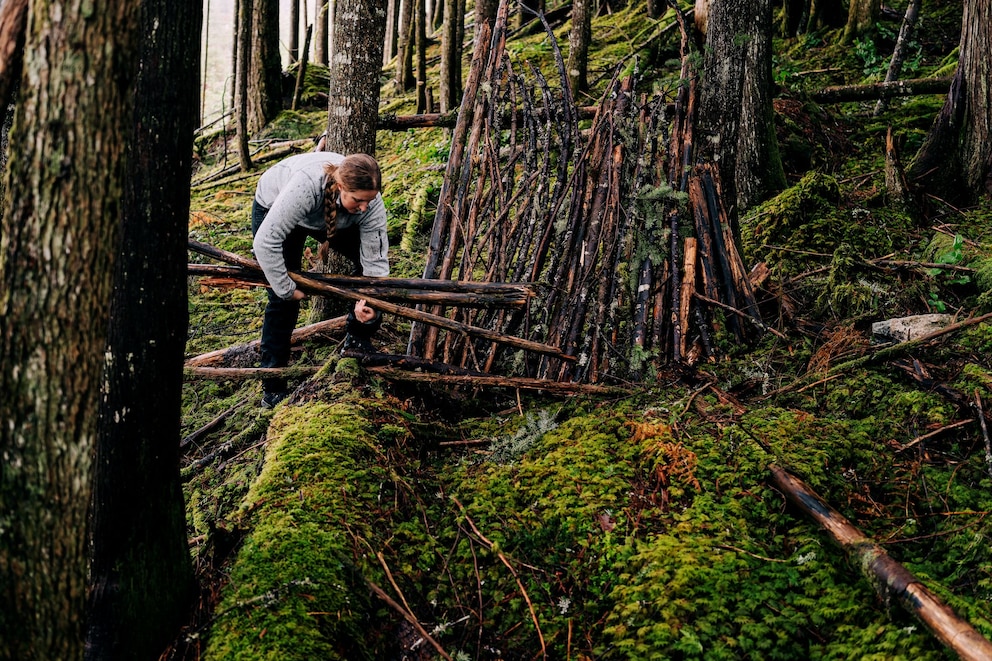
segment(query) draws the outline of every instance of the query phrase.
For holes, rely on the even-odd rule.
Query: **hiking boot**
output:
[[[346,351],[350,350],[365,353],[375,353],[375,350],[368,338],[363,337],[347,333],[342,347],[342,351]]]
[[[275,391],[271,392],[264,392],[261,401],[261,407],[264,409],[272,409],[289,395],[289,391]]]

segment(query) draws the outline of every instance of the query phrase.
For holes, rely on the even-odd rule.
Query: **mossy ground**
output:
[[[791,188],[741,219],[748,263],[766,261],[774,274],[761,302],[764,317],[788,334],[750,347],[728,347],[728,360],[700,366],[689,380],[660,369],[652,382],[622,398],[546,398],[499,390],[470,391],[386,382],[337,357],[335,339],[310,341],[293,361],[325,368],[275,412],[259,410],[256,382],[188,381],[184,393],[184,424],[188,433],[232,408],[224,427],[187,448],[187,497],[194,550],[205,588],[199,627],[187,632],[187,658],[291,659],[432,658],[433,650],[399,614],[407,610],[452,657],[460,659],[593,659],[950,659],[938,640],[896,605],[883,599],[821,529],[792,507],[768,479],[770,462],[789,468],[987,636],[992,636],[992,481],[979,426],[943,427],[975,416],[969,402],[992,395],[992,329],[980,324],[891,359],[829,371],[871,350],[868,323],[885,317],[942,310],[965,315],[989,310],[991,205],[959,210],[928,201],[928,223],[892,209],[881,172],[884,129],[892,124],[907,154],[921,143],[940,99],[897,100],[875,121],[868,106],[817,107],[803,98],[815,86],[872,80],[881,66],[868,47],[838,50],[834,33],[798,36],[777,50],[776,79],[788,89],[776,106]],[[380,134],[394,276],[418,276],[447,150],[447,134],[441,128]],[[190,280],[190,355],[256,339],[265,295],[258,289],[215,289]],[[592,80],[607,76],[621,59],[663,74],[678,42],[657,37],[638,6],[597,20]],[[195,189],[192,237],[247,255],[248,212],[256,172]],[[925,3],[930,29],[919,40],[916,75],[938,74],[954,46],[952,3]],[[321,131],[322,109],[285,114],[269,131],[274,139],[313,137]],[[546,65],[552,54],[541,35],[513,41],[514,55]],[[871,266],[879,258],[973,266],[975,273]],[[406,327],[390,320],[378,341],[401,354]],[[389,111],[413,112],[409,94],[385,99]],[[914,359],[925,383],[907,375]],[[372,584],[399,604],[387,605]]]

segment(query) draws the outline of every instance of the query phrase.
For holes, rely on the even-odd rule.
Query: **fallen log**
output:
[[[443,113],[426,113],[410,115],[400,115],[385,113],[379,115],[376,129],[400,131],[412,128],[429,128],[433,127],[454,128],[459,115],[459,108]],[[595,114],[597,109],[594,105],[585,107],[576,107],[575,112],[579,119],[591,119]],[[516,121],[519,126],[524,124],[522,110],[516,110]],[[539,111],[535,114],[539,119],[543,119],[546,112]]]
[[[464,307],[491,308],[519,308],[525,306],[528,300],[536,295],[533,286],[523,283],[488,283],[445,281],[425,279],[379,278],[343,276],[304,272],[304,276],[329,285],[350,289],[362,295],[398,303],[409,302],[416,303],[425,302]],[[235,284],[246,284],[256,286],[267,286],[263,271],[245,266],[226,266],[209,264],[189,263],[187,273],[191,276],[224,278]]]
[[[327,284],[295,272],[290,272],[289,276],[302,290],[308,293],[327,294],[354,301],[363,300],[372,308],[439,328],[475,337],[568,361],[575,361],[576,357],[566,355],[560,348],[553,346],[503,334],[454,321],[450,319],[408,308]],[[261,268],[256,261],[190,239],[188,245],[191,250],[239,266],[255,269]]]
[[[834,103],[877,100],[901,96],[911,96],[931,94],[945,94],[950,90],[951,77],[939,78],[910,79],[888,82],[882,82],[864,85],[846,85],[825,87],[809,95],[811,100],[818,103]]]
[[[975,661],[992,659],[992,644],[919,581],[913,574],[893,559],[877,544],[867,537],[824,501],[803,482],[794,475],[772,463],[769,467],[774,482],[788,497],[791,501],[823,527],[848,555],[851,560],[873,584],[882,599],[894,598],[934,633],[941,641],[962,659]]]
[[[247,343],[224,348],[198,355],[185,360],[184,367],[205,367],[238,366],[238,363],[257,361],[260,341],[256,339]],[[291,336],[291,344],[297,344],[318,335],[343,332],[346,326],[347,316],[343,315],[335,318],[319,322],[295,329]]]

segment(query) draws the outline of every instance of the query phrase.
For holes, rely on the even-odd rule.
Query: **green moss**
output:
[[[245,498],[240,525],[251,529],[232,567],[229,585],[218,611],[224,614],[212,629],[206,658],[225,659],[340,659],[371,658],[364,642],[369,623],[368,593],[352,552],[352,535],[367,536],[370,522],[365,515],[375,506],[379,481],[389,476],[371,460],[379,452],[361,410],[353,405],[313,403],[305,407],[283,406],[272,420],[265,466]]]

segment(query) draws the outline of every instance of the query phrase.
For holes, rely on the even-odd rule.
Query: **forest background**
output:
[[[985,193],[966,203],[935,194],[901,197],[886,176],[895,170],[883,136],[890,125],[903,154],[919,151],[944,103],[944,93],[906,97],[875,116],[876,100],[825,104],[823,87],[881,79],[902,17],[900,5],[849,36],[845,15],[775,43],[776,131],[788,187],[740,217],[745,262],[766,265],[773,275],[757,284],[763,317],[774,330],[749,343],[721,337],[721,358],[690,365],[659,364],[639,383],[589,396],[557,397],[514,387],[450,386],[440,376],[414,382],[339,357],[335,332],[303,342],[294,364],[320,370],[275,412],[257,410],[257,383],[229,372],[214,380],[188,368],[181,388],[136,410],[105,405],[115,377],[64,379],[59,375],[103,373],[80,368],[79,356],[104,355],[106,319],[135,314],[125,337],[141,338],[141,327],[171,328],[172,363],[247,342],[257,334],[264,292],[185,276],[188,237],[248,255],[247,208],[257,171],[215,179],[231,162],[228,131],[202,135],[179,163],[138,160],[140,141],[123,137],[124,99],[93,98],[107,131],[60,134],[32,160],[9,160],[3,232],[4,318],[2,561],[7,608],[1,620],[6,658],[76,658],[86,638],[90,656],[161,640],[145,658],[532,658],[947,658],[947,648],[830,544],[830,537],[790,504],[770,465],[788,466],[984,634],[989,636],[988,443],[983,405],[990,382],[988,326],[966,324],[933,339],[880,350],[870,343],[872,321],[911,313],[952,312],[958,320],[985,313],[989,200]],[[385,168],[397,276],[419,276],[452,139],[443,127],[379,132],[376,151]],[[193,176],[192,212],[182,232],[144,237],[140,263],[164,282],[181,285],[190,331],[175,332],[175,297],[147,300],[113,273],[112,223],[96,233],[92,224],[119,217],[118,200],[149,218],[134,180],[176,179],[170,168]],[[677,78],[681,47],[670,17],[635,4],[610,10],[593,20],[592,83],[581,98],[596,106],[619,61],[648,88],[658,70]],[[158,424],[171,443],[152,446],[183,484],[162,480],[165,498],[118,426],[110,454],[123,455],[141,490],[102,488],[95,472],[122,459],[90,454],[95,393],[104,393],[103,418]],[[958,3],[924,3],[908,69],[938,81],[954,72],[962,18]],[[319,106],[281,113],[253,135],[252,160],[263,167],[267,155],[312,148],[329,115]],[[132,537],[86,516],[90,477],[105,504],[128,502],[164,539]],[[119,188],[94,186],[92,173],[116,170],[74,149],[91,144],[133,146],[113,161],[133,175]],[[546,34],[520,30],[506,50],[557,76]],[[27,184],[61,153],[54,176],[76,194],[54,199]],[[381,111],[414,114],[419,100],[395,90],[385,70]],[[172,573],[140,574],[140,590],[129,590],[119,568],[156,559]],[[391,353],[403,354],[410,326],[392,318],[380,342]],[[87,528],[96,544],[122,554],[82,572]],[[16,103],[59,131],[67,124],[24,91]],[[162,90],[190,106],[197,91],[178,85]],[[107,35],[136,18],[107,12]],[[26,412],[40,401],[53,401],[54,418]],[[152,217],[184,210],[166,195]],[[38,267],[54,245],[56,274]],[[130,370],[148,381],[147,365],[137,361]],[[327,86],[314,66],[312,89]],[[176,133],[192,135],[192,114]],[[101,286],[78,286],[89,273]],[[44,309],[24,303],[26,290]],[[69,585],[56,596],[45,585]]]

